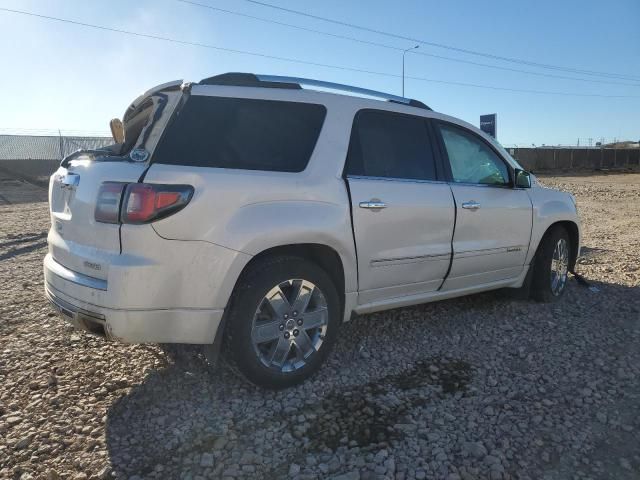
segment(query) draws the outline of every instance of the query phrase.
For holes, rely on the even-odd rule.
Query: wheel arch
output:
[[[266,249],[251,258],[251,259],[245,266],[236,281],[236,285],[240,282],[246,272],[256,263],[275,256],[297,256],[313,262],[324,270],[330,277],[334,283],[340,299],[342,308],[344,309],[345,285],[345,275],[343,262],[338,252],[333,248],[325,244],[311,243],[300,243],[275,246]]]
[[[579,254],[580,238],[580,231],[578,225],[574,221],[568,220],[559,220],[549,225],[544,232],[536,246],[535,252],[537,254],[544,238],[555,228],[559,226],[564,228],[568,233],[572,248],[571,249],[571,256],[569,260],[569,270],[573,271]]]
[[[225,312],[217,330],[213,344],[205,350],[205,354],[211,362],[215,362],[219,354],[227,325],[228,310],[231,306],[236,288],[252,266],[259,262],[278,256],[296,256],[313,262],[325,271],[335,284],[341,306],[340,318],[344,317],[346,299],[345,286],[345,271],[342,258],[336,250],[328,245],[315,243],[299,243],[295,244],[278,245],[266,248],[255,255],[246,263],[236,278],[225,308]]]

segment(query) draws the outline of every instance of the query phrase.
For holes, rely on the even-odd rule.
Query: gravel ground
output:
[[[593,285],[589,290],[571,279],[565,300],[552,306],[517,299],[502,291],[360,317],[343,327],[335,350],[319,374],[299,387],[279,392],[262,391],[245,384],[223,366],[208,367],[196,347],[114,344],[70,329],[44,301],[41,269],[49,220],[41,189],[0,178],[0,478],[96,479],[117,478],[232,478],[369,479],[574,478],[639,479],[640,471],[640,174],[543,178],[544,183],[573,192],[578,199],[584,230],[584,255],[578,268]]]

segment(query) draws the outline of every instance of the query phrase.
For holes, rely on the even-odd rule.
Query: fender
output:
[[[581,235],[580,230],[580,223],[575,204],[570,194],[538,186],[534,186],[529,192],[533,206],[533,213],[532,232],[530,245],[525,264],[530,265],[542,238],[551,225],[560,222],[571,222],[576,226],[578,233],[578,243],[575,257],[579,256]]]
[[[273,201],[250,204],[240,208],[227,224],[223,235],[218,241],[223,244],[234,245],[237,250],[252,256],[274,247],[295,244],[321,244],[331,248],[337,252],[342,262],[345,276],[345,291],[348,293],[357,291],[357,277],[355,249],[351,232],[351,221],[348,204],[339,204],[317,201],[301,201]]]

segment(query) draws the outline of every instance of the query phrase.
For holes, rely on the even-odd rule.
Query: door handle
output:
[[[474,211],[479,209],[480,208],[480,204],[478,202],[474,201],[469,201],[467,202],[463,202],[462,204],[462,208],[472,210]]]
[[[376,199],[372,199],[372,200],[364,202],[360,202],[359,205],[360,208],[369,209],[375,209],[373,210],[383,209],[387,207],[386,203]]]

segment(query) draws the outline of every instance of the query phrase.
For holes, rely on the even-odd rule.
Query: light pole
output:
[[[405,95],[405,55],[408,51],[419,48],[419,44],[414,46],[407,49],[403,50],[402,57],[402,97],[406,96]]]

